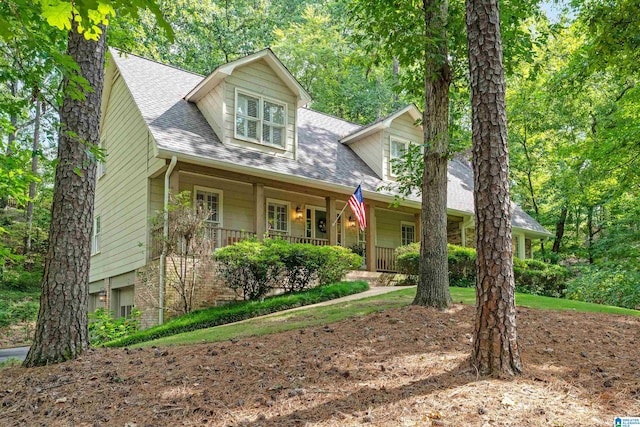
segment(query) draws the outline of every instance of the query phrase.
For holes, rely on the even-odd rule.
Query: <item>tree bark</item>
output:
[[[466,5],[467,32],[471,91],[473,158],[477,258],[476,265],[476,311],[472,362],[481,374],[501,377],[512,376],[521,372],[522,367],[517,340],[512,247],[511,208],[509,181],[509,166],[505,96],[505,86],[499,18],[498,0],[467,0]]]
[[[75,358],[89,347],[88,326],[88,282],[96,171],[95,157],[89,154],[89,148],[99,144],[99,123],[102,91],[104,78],[105,42],[105,27],[98,41],[87,40],[77,32],[77,24],[73,20],[73,27],[69,33],[67,53],[79,65],[79,74],[87,80],[93,91],[85,94],[85,99],[80,100],[71,98],[66,90],[60,114],[61,128],[59,134],[58,161],[56,169],[48,252],[46,257],[39,312],[34,342],[22,366],[29,367],[56,363]],[[65,80],[65,88],[70,84]]]
[[[556,224],[556,233],[555,238],[552,249],[552,252],[557,254],[560,250],[561,244],[564,234],[565,229],[565,225],[568,213],[568,209],[565,204],[562,208],[560,216]]]
[[[422,211],[419,279],[415,298],[412,304],[442,308],[447,308],[451,301],[448,276],[447,231],[447,187],[449,96],[449,88],[451,81],[451,73],[448,60],[446,26],[448,11],[448,4],[446,0],[422,0],[425,16],[425,29],[428,39],[437,41],[437,52],[425,45],[425,101],[423,117],[424,140],[425,144],[424,155],[424,167],[422,179]]]

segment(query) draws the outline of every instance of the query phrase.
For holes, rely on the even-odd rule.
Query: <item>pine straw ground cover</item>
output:
[[[17,366],[0,371],[0,426],[13,426],[329,426],[612,426],[614,416],[640,416],[640,354],[640,318],[608,314],[544,311],[518,308],[519,337],[526,373],[512,381],[480,378],[468,364],[474,307],[459,305],[445,311],[409,306],[317,327],[214,344],[138,349],[101,349],[88,352],[81,359],[54,366],[26,370]]]

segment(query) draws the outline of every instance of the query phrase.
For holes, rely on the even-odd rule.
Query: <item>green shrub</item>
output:
[[[5,269],[0,276],[0,287],[8,290],[27,291],[32,291],[38,289],[41,283],[43,272],[38,270],[34,271],[28,271],[18,267],[19,268],[8,269],[10,268]]]
[[[98,345],[130,335],[139,330],[141,311],[133,307],[130,317],[113,318],[112,312],[101,308],[97,309],[94,313],[89,313],[89,319],[90,321],[88,326],[91,345]]]
[[[313,288],[309,290],[266,298],[262,301],[243,301],[232,303],[222,306],[195,311],[180,317],[174,318],[162,325],[140,331],[134,334],[106,343],[105,347],[121,347],[177,334],[239,321],[275,312],[317,303],[365,291],[370,288],[366,282],[342,282]]]
[[[306,289],[316,282],[321,285],[336,282],[342,279],[348,270],[359,267],[362,258],[348,249],[336,246],[315,246],[308,244],[293,244],[281,239],[266,239],[263,243],[256,240],[247,240],[218,250],[213,257],[219,264],[220,272],[227,285],[247,300],[262,298],[277,286],[287,292],[293,292]]]
[[[471,248],[467,248],[454,245],[448,245],[448,264],[450,285],[454,286],[467,287],[475,286],[475,250]],[[420,259],[419,250],[419,243],[414,243],[409,245],[400,247],[396,249],[396,265],[399,273],[407,275],[409,281],[415,283],[419,274],[419,263]]]
[[[640,272],[627,270],[619,266],[615,266],[607,268],[597,268],[588,266],[581,268],[578,275],[567,283],[567,289],[566,296],[571,299],[595,303],[615,306],[633,309],[640,309]]]
[[[220,249],[214,254],[214,258],[219,264],[219,272],[227,285],[246,300],[258,299],[262,298],[274,288],[283,265],[276,252],[270,249],[270,245],[252,239],[239,242]]]
[[[514,275],[516,286],[516,291],[534,295],[541,295],[555,297],[563,297],[566,290],[566,282],[569,274],[567,269],[559,265],[550,264],[534,259],[523,259],[514,258]]]
[[[0,326],[7,326],[23,322],[35,321],[37,318],[39,307],[39,302],[29,297],[23,299],[18,301],[6,301],[0,304]]]

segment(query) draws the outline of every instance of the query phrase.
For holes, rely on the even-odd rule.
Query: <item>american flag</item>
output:
[[[357,219],[360,226],[360,229],[364,231],[366,227],[366,222],[364,200],[362,194],[361,186],[359,184],[355,191],[349,199],[348,203],[352,211],[355,215]]]

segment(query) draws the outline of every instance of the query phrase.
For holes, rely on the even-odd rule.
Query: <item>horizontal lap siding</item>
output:
[[[223,88],[224,92],[225,111],[224,118],[224,143],[243,147],[288,158],[295,159],[295,140],[294,136],[295,126],[296,97],[284,83],[264,61],[259,61],[236,69],[231,76],[227,77]],[[236,139],[234,138],[235,88],[279,101],[287,104],[287,127],[285,147],[284,151],[269,146]]]
[[[401,222],[407,222],[414,223],[414,219],[413,215],[387,210],[377,209],[375,213],[376,217],[376,227],[377,237],[376,246],[394,248],[400,246],[401,242]]]
[[[383,161],[382,132],[378,132],[355,142],[350,145],[351,149],[381,178],[383,177]]]
[[[146,233],[148,221],[147,194],[147,176],[149,141],[147,129],[122,78],[118,78],[112,85],[102,132],[106,153],[106,174],[98,180],[96,188],[95,214],[101,216],[102,232],[101,231],[100,253],[91,258],[91,269],[90,280],[94,281],[109,276],[114,276],[144,266],[146,258]]]
[[[219,138],[223,138],[222,130],[223,122],[222,106],[223,101],[224,83],[221,83],[214,88],[197,103],[199,109],[213,130]]]
[[[180,173],[180,191],[191,191],[193,201],[194,186],[199,186],[222,190],[223,194],[223,228],[238,230],[254,231],[254,214],[253,189],[251,184],[237,182],[212,178],[200,175]]]
[[[392,124],[388,129],[384,131],[382,146],[383,146],[383,159],[382,163],[384,176],[388,179],[395,180],[395,178],[389,176],[390,146],[390,139],[393,137],[397,138],[401,140],[408,141],[419,144],[422,144],[424,139],[422,128],[418,126],[414,126],[414,121],[410,114],[407,113],[393,120]]]

